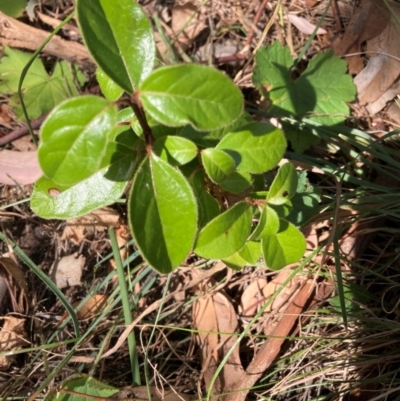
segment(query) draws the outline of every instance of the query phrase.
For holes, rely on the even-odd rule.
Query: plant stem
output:
[[[152,145],[154,141],[154,137],[153,136],[152,131],[149,125],[141,102],[136,92],[132,95],[130,104],[134,112],[138,119],[138,121],[141,126],[143,130],[144,136],[145,137],[146,149],[149,156],[152,152]]]

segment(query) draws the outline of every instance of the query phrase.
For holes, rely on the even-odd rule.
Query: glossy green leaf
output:
[[[125,139],[120,137],[124,134],[120,134],[115,141],[109,142],[107,146],[111,155],[108,165],[99,170],[89,177],[73,185],[61,185],[45,177],[40,178],[35,184],[34,190],[31,199],[31,208],[39,217],[48,218],[68,219],[84,215],[94,210],[114,203],[122,196],[124,191],[138,161],[136,156],[138,152],[133,147],[133,143],[139,139],[132,136],[130,138],[131,144]]]
[[[200,232],[197,239],[194,250],[199,256],[212,259],[223,258],[230,256],[239,250],[244,244],[248,236],[250,231],[252,215],[250,206],[245,202],[240,202],[235,205],[209,222]]]
[[[138,247],[147,262],[162,273],[168,273],[180,265],[188,255],[192,247],[197,229],[197,207],[195,197],[191,187],[181,172],[152,153],[151,158],[146,158],[136,173],[129,199],[129,220],[131,229]]]
[[[77,374],[68,378],[61,383],[60,388],[73,393],[64,393],[60,391],[54,390],[45,398],[45,401],[84,401],[90,399],[107,399],[119,392],[119,389],[115,388],[97,380],[90,376],[85,374]]]
[[[40,165],[46,177],[59,184],[68,185],[73,185],[91,176],[98,171],[109,164],[110,153],[107,145],[110,133],[117,119],[117,111],[107,100],[93,96],[82,96],[82,97],[70,99],[57,106],[50,114],[42,126],[41,131],[41,140],[38,152]]]
[[[286,148],[286,141],[282,131],[270,124],[258,122],[254,122],[244,126],[233,132],[225,136],[218,145],[216,149],[223,149],[234,158],[238,170],[244,172],[259,174],[274,168],[280,161]]]
[[[183,165],[189,162],[195,158],[197,154],[197,148],[195,144],[191,141],[187,139],[182,137],[172,136],[165,136],[156,140],[153,145],[153,152],[157,155],[162,159],[170,164],[175,165]]]
[[[227,177],[223,182],[218,185],[226,191],[237,194],[241,193],[247,189],[252,185],[253,181],[252,177],[249,173],[236,171]]]
[[[261,246],[260,242],[248,241],[239,251],[228,257],[221,260],[227,265],[227,266],[235,270],[239,270],[246,266],[251,265],[255,265],[262,256]]]
[[[248,241],[240,250],[238,253],[247,263],[247,265],[254,265],[258,262],[262,255],[261,245],[260,242],[256,241]]]
[[[190,124],[196,129],[206,131],[224,127],[236,120],[241,115],[243,107],[243,99],[240,91],[229,78],[222,73],[212,68],[194,64],[187,64],[164,67],[154,71],[141,85],[139,95],[145,109],[159,123],[170,126],[182,126]]]
[[[30,206],[34,213],[43,218],[52,219],[68,219],[78,217],[86,214],[101,207],[113,204],[121,197],[128,183],[110,180],[105,177],[108,168],[96,172],[97,173],[90,177],[71,187],[63,187],[44,177],[40,178],[36,183],[32,194]]]
[[[272,183],[268,193],[267,199],[268,203],[276,205],[280,205],[285,203],[289,200],[295,195],[297,187],[298,182],[297,178],[297,174],[294,166],[290,163],[286,163],[280,167],[275,178]]]
[[[259,221],[255,229],[251,235],[251,239],[259,240],[267,236],[273,235],[278,233],[279,228],[280,224],[279,218],[277,212],[269,206],[265,206],[262,211],[260,217]]]
[[[105,0],[77,0],[77,6],[78,20],[85,43],[96,62],[109,77],[128,93],[132,93],[138,86],[150,73],[153,69],[155,57],[155,45],[151,23],[140,6],[134,0],[120,0],[116,2]]]
[[[266,266],[272,270],[278,270],[292,263],[298,262],[304,254],[306,247],[306,242],[304,237],[300,231],[293,225],[284,220],[281,220],[279,232],[277,234],[266,237],[261,240],[261,245]]]
[[[235,170],[235,163],[232,157],[223,151],[211,148],[207,148],[209,149],[204,149],[201,153],[201,157],[204,168],[206,172],[209,177],[214,183],[218,184],[226,180]]]
[[[103,70],[102,71],[100,67],[98,67],[96,71],[96,78],[99,84],[101,90],[106,99],[110,100],[111,101],[115,101],[121,97],[124,91],[121,87],[105,74]]]
[[[249,263],[237,252],[232,255],[228,257],[227,257],[220,260],[230,268],[237,271],[243,269]]]

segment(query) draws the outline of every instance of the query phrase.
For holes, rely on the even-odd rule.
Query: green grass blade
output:
[[[132,323],[132,316],[129,299],[123,264],[120,254],[118,245],[114,229],[109,229],[109,234],[117,272],[119,285],[122,301],[125,324],[128,326]],[[136,350],[136,344],[134,331],[131,331],[127,339],[128,343],[129,352],[131,367],[133,383],[138,386],[141,384],[140,379],[140,372],[139,367],[138,356]]]
[[[0,231],[0,240],[10,245],[19,258],[46,284],[61,302],[71,317],[76,337],[79,338],[80,334],[79,323],[74,309],[54,282],[40,269],[38,267],[18,246],[9,239]]]

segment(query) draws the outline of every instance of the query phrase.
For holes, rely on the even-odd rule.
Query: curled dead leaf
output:
[[[30,345],[26,338],[25,323],[25,319],[17,318],[13,316],[8,316],[6,317],[1,317],[0,320],[4,321],[3,327],[0,328],[0,350],[4,352],[5,351],[11,351],[19,349],[24,346]],[[12,355],[8,356],[0,356],[0,369],[8,368],[13,361],[15,356]]]
[[[28,294],[28,288],[24,273],[23,272],[16,261],[10,257],[0,257],[0,266],[1,286],[0,290],[4,298],[7,293],[10,297],[14,312],[24,313],[27,309],[28,302],[27,298]],[[3,300],[0,297],[0,302]]]

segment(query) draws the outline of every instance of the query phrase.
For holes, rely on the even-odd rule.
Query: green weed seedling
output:
[[[234,268],[255,264],[262,256],[270,269],[279,269],[300,259],[305,251],[305,239],[297,227],[302,223],[295,212],[297,204],[309,206],[303,199],[303,194],[315,207],[315,200],[304,187],[304,177],[299,181],[294,165],[287,163],[282,165],[266,185],[264,172],[273,172],[282,158],[287,145],[283,131],[268,123],[256,122],[244,111],[241,91],[222,73],[212,68],[194,64],[181,64],[155,68],[156,52],[151,23],[138,4],[130,0],[120,0],[117,7],[113,2],[98,0],[76,0],[79,25],[87,47],[99,66],[97,75],[105,98],[89,95],[68,99],[55,107],[43,125],[38,153],[43,175],[36,183],[31,200],[31,207],[40,217],[65,219],[83,215],[95,209],[118,201],[129,186],[128,211],[130,228],[141,254],[152,267],[166,274],[181,265],[192,251],[202,258],[221,259]]]

